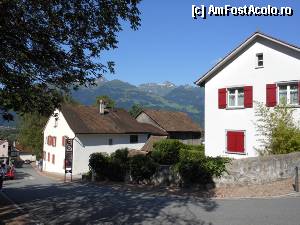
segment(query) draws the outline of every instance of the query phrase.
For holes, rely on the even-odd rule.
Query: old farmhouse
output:
[[[70,138],[73,142],[73,174],[81,174],[88,171],[89,155],[95,152],[111,153],[119,149],[125,148],[139,150],[143,147],[146,142],[151,135],[160,136],[167,136],[166,132],[156,127],[149,124],[140,123],[133,118],[128,112],[122,109],[105,109],[105,104],[100,104],[100,107],[85,106],[79,105],[63,105],[60,110],[56,110],[49,119],[44,129],[43,167],[45,171],[60,173],[64,173],[65,159],[65,139]]]
[[[138,122],[150,124],[162,130],[168,134],[168,138],[172,139],[176,139],[181,141],[186,144],[201,144],[201,139],[202,129],[195,123],[192,120],[186,113],[182,112],[178,112],[159,110],[149,109],[145,109],[137,115],[136,119]]]

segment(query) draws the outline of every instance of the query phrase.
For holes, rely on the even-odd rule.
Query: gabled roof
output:
[[[286,42],[273,37],[272,37],[260,32],[255,32],[236,48],[228,54],[220,61],[214,66],[206,73],[200,78],[196,81],[194,82],[195,84],[203,87],[207,80],[213,76],[229,62],[241,52],[251,44],[255,42],[259,38],[261,38],[267,40],[298,52],[300,52],[300,47],[290,44]]]
[[[139,115],[143,113],[147,114],[155,123],[163,129],[168,132],[201,132],[201,128],[195,123],[192,120],[186,113],[182,112],[165,111],[161,110],[148,109],[144,109]]]
[[[129,134],[140,133],[160,135],[166,135],[164,131],[151,125],[137,122],[128,112],[123,109],[112,109],[108,112],[103,115],[100,114],[98,108],[92,106],[74,105],[64,105],[61,107],[61,111],[65,118],[68,124],[75,134]]]

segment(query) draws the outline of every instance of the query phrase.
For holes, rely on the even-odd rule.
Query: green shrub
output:
[[[96,179],[98,180],[102,180],[106,178],[106,172],[108,165],[109,161],[109,157],[106,154],[102,153],[94,153],[90,155],[89,164],[89,166],[90,170],[95,172],[96,174]]]
[[[149,156],[141,155],[135,155],[137,156],[133,156],[130,160],[130,173],[132,180],[138,183],[144,180],[151,180],[149,179],[153,176],[157,169],[159,165],[152,160]]]
[[[170,139],[166,139],[158,142],[154,143],[153,148],[155,149],[151,152],[151,156],[154,161],[160,164],[167,165],[171,165],[177,163],[179,160],[179,151],[184,145],[184,144],[177,140]]]
[[[124,181],[126,174],[128,170],[128,149],[120,149],[115,152],[109,156],[105,154],[101,153],[94,153],[90,155],[89,165],[90,169],[90,170],[94,170],[96,173],[96,179],[98,180],[102,180],[107,179],[113,181]]]
[[[195,183],[202,184],[212,183],[212,178],[211,174],[207,170],[203,161],[183,160],[177,164],[177,168],[179,175],[180,173],[181,178],[185,184]]]
[[[222,157],[206,157],[205,166],[206,170],[212,175],[210,176],[220,177],[225,171],[226,173],[226,164],[231,162],[231,159]]]
[[[202,159],[206,157],[205,156],[203,152],[195,150],[189,150],[185,148],[181,148],[183,149],[180,149],[179,156],[180,161],[185,160],[194,160],[192,161],[200,160],[204,160]]]
[[[179,173],[184,183],[188,184],[193,183],[202,184],[213,183],[213,177],[220,177],[226,170],[226,164],[230,162],[230,159],[226,158],[218,157],[215,158],[211,157],[205,157],[201,152],[197,151],[189,151],[185,149],[181,149],[180,154],[180,160],[174,167],[175,171]]]

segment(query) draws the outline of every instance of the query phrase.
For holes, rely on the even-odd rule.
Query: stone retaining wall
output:
[[[215,185],[217,186],[243,185],[252,184],[262,184],[280,180],[283,179],[294,177],[295,173],[295,168],[296,166],[300,167],[300,152],[290,153],[291,154],[278,155],[259,157],[254,157],[243,159],[238,159],[234,160],[229,164],[227,164],[227,168],[228,174],[226,173],[220,178],[214,178]],[[163,185],[165,186],[174,185],[178,186],[180,183],[180,179],[179,175],[173,173],[169,166],[160,166],[160,168],[153,178],[151,183],[153,183],[156,185]]]
[[[267,156],[261,157],[252,157],[250,158],[233,160],[230,164],[227,165],[228,174],[224,174],[221,178],[214,179],[216,186],[233,185],[258,184],[262,184],[271,182],[283,179],[294,177],[295,173],[295,168],[296,166],[300,167],[300,152],[297,152],[288,154]]]

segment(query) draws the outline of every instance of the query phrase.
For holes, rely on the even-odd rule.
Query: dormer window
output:
[[[256,67],[257,68],[259,68],[264,66],[263,61],[263,53],[259,53],[257,54],[256,55],[257,60]]]

